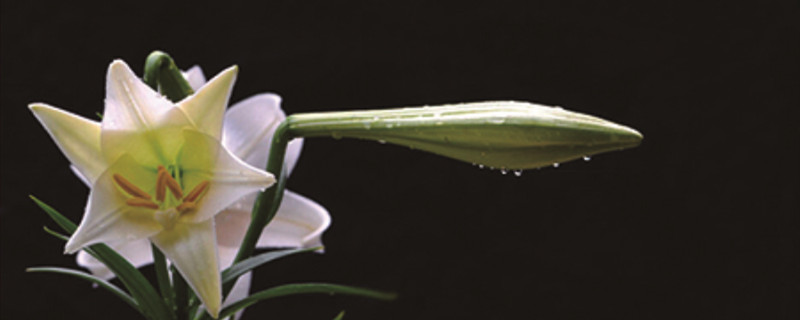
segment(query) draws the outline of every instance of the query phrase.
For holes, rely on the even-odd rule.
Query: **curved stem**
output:
[[[256,201],[251,215],[252,219],[234,262],[236,263],[251,257],[263,229],[273,218],[279,207],[283,197],[286,180],[286,175],[284,161],[287,146],[289,141],[294,138],[289,129],[292,117],[289,117],[278,126],[273,137],[266,169],[266,171],[276,175],[276,184],[260,194]]]
[[[145,64],[144,81],[146,84],[155,90],[159,90],[163,94],[171,101],[177,102],[194,93],[194,91],[184,77],[172,58],[166,53],[159,51],[154,51],[148,57]]]

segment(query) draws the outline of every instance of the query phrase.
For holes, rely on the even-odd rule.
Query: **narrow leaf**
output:
[[[292,249],[268,252],[246,259],[233,265],[222,272],[222,283],[232,283],[240,276],[261,265],[280,258],[291,255],[306,252],[320,250],[322,247],[314,247],[316,248]]]
[[[70,238],[62,234],[52,230],[45,226],[43,228],[45,232],[55,237],[64,241],[68,241],[69,239]]]
[[[337,294],[353,295],[382,300],[392,300],[396,298],[396,294],[361,288],[340,285],[320,283],[307,283],[303,284],[291,284],[275,287],[261,291],[250,296],[240,300],[225,308],[220,313],[220,318],[224,318],[232,315],[239,310],[245,308],[262,300],[298,294],[319,293],[332,295]]]
[[[67,268],[53,267],[35,267],[26,269],[27,272],[45,272],[65,274],[77,277],[96,284],[117,296],[136,310],[140,312],[139,307],[134,299],[122,290],[107,281],[84,272]]]
[[[335,320],[342,320],[344,318],[345,312],[344,310],[340,312],[334,319]]]
[[[70,234],[71,234],[75,231],[77,227],[74,223],[51,207],[38,199],[32,195],[28,196],[42,209],[65,231]]]
[[[127,260],[105,244],[96,244],[83,249],[104,264],[119,278],[136,301],[143,315],[154,320],[169,320],[173,318],[171,312],[157,292],[144,276],[132,265]],[[60,226],[70,235],[76,230],[77,226],[70,220],[48,205],[34,197],[30,196],[33,201],[41,208]]]
[[[158,283],[161,294],[168,306],[175,306],[174,298],[175,298],[172,286],[169,277],[169,273],[165,256],[163,254],[155,245],[151,245],[152,249],[153,261],[154,268],[156,272],[157,283]]]

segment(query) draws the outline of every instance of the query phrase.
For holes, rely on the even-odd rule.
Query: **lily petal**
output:
[[[152,263],[152,252],[150,242],[146,239],[144,239],[128,242],[123,242],[105,243],[115,251],[124,257],[133,265],[137,268]],[[108,280],[116,277],[104,264],[84,251],[78,252],[76,260],[79,265],[90,270],[92,274],[103,279]]]
[[[91,188],[93,182],[91,181],[81,172],[79,170],[76,166],[72,165],[70,165],[70,170],[80,179],[87,187]]]
[[[225,114],[222,139],[222,143],[238,157],[254,167],[261,168],[265,167],[267,160],[272,138],[277,127],[286,117],[280,106],[281,100],[280,96],[268,92],[250,97],[232,106]],[[302,139],[295,139],[288,144],[285,161],[288,172],[292,171],[299,157],[303,141]]]
[[[252,278],[252,272],[248,272],[243,275],[239,277],[223,303],[222,308],[224,308],[248,296]],[[233,319],[236,320],[240,319],[245,309],[242,309],[234,315]]]
[[[284,197],[274,219],[267,226],[262,233],[257,244],[258,247],[313,247],[322,245],[321,235],[327,229],[330,224],[331,219],[327,210],[316,202],[291,191],[285,190]]]
[[[236,201],[244,196],[271,186],[275,181],[274,176],[262,170],[254,168],[238,159],[233,155],[216,140],[205,134],[192,130],[184,130],[183,134],[186,142],[183,152],[179,155],[184,173],[182,178],[185,186],[190,190],[204,181],[210,181],[210,184],[197,209],[193,214],[187,214],[180,218],[187,222],[197,222],[207,220]],[[191,152],[187,146],[191,146]]]
[[[133,73],[126,63],[120,60],[115,60],[109,67],[107,78],[106,99],[102,125],[103,130],[143,130],[151,128],[158,118],[165,112],[172,108],[173,104],[164,97],[149,87]]]
[[[195,94],[191,95],[176,105],[183,110],[197,129],[217,139],[221,136],[223,121],[223,117],[238,70],[237,66],[233,66],[223,71],[200,88]]]
[[[162,227],[154,217],[151,210],[127,205],[126,202],[127,198],[113,182],[113,175],[118,173],[129,179],[132,183],[145,189],[150,181],[155,181],[155,173],[142,168],[129,155],[123,155],[102,174],[96,181],[90,193],[87,207],[80,225],[67,243],[65,249],[66,253],[73,253],[85,246],[101,242],[112,242],[121,240],[130,241],[148,237],[160,231]]]
[[[201,66],[195,65],[188,70],[182,73],[186,79],[192,89],[195,91],[199,90],[206,82],[206,79],[203,72]]]
[[[203,303],[208,311],[215,319],[218,315],[222,299],[220,274],[213,219],[195,224],[187,223],[180,223],[170,230],[165,230],[150,238],[150,239],[174,265]]]
[[[274,94],[259,94],[237,103],[228,110],[225,114],[222,139],[222,143],[238,157],[254,167],[262,168],[266,166],[268,152],[271,140],[277,126],[286,118],[280,107],[281,98]]]
[[[99,123],[47,105],[38,103],[28,106],[78,172],[90,182],[95,180],[102,173],[107,165],[101,156],[100,145],[100,127]]]

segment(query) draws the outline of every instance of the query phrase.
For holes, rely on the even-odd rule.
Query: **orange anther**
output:
[[[153,209],[158,209],[159,207],[157,204],[149,200],[141,198],[130,198],[126,200],[126,204],[136,207],[141,207]]]
[[[169,174],[165,174],[164,177],[165,182],[167,187],[177,199],[181,199],[183,198],[183,194],[180,186],[176,180]]]
[[[166,177],[168,174],[162,165],[158,167],[158,172],[156,186],[156,200],[160,202],[164,202],[166,191]]]
[[[134,197],[150,200],[151,196],[144,191],[137,187],[132,183],[118,174],[114,174],[113,177],[114,181],[127,193]]]
[[[197,202],[201,196],[202,196],[204,191],[208,188],[209,182],[208,180],[204,180],[194,187],[189,193],[184,200],[184,202]]]
[[[182,212],[196,208],[196,204],[192,202],[184,202],[179,205],[176,208],[177,211],[182,213]]]

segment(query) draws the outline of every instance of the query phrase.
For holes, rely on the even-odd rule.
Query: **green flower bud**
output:
[[[377,110],[296,114],[287,118],[288,133],[295,137],[331,136],[335,138],[354,138],[386,142],[426,151],[471,163],[506,169],[531,169],[568,161],[600,153],[634,147],[640,143],[643,137],[634,129],[595,117],[565,110],[557,107],[549,107],[523,102],[506,101],[502,102],[484,102],[425,107]]]

